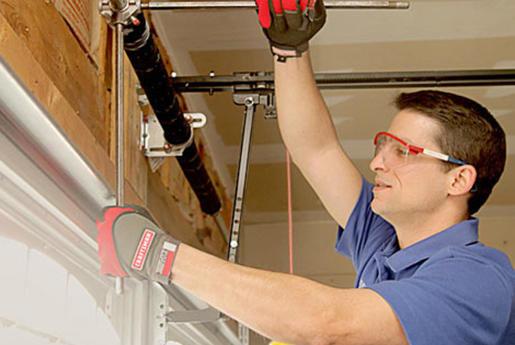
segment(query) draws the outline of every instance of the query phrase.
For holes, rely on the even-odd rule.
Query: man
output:
[[[480,244],[477,238],[477,220],[471,217],[485,201],[503,171],[506,153],[503,131],[488,111],[477,103],[460,96],[432,91],[400,95],[396,101],[399,111],[387,132],[381,132],[375,138],[376,154],[369,166],[376,175],[374,186],[364,181],[341,147],[326,106],[315,83],[307,50],[309,39],[324,25],[325,13],[322,2],[311,3],[273,0],[273,8],[268,8],[269,0],[258,0],[259,18],[278,60],[275,64],[275,83],[280,127],[283,139],[294,160],[336,221],[344,227],[339,229],[336,249],[352,259],[358,273],[355,289],[336,289],[296,276],[259,270],[229,263],[177,242],[163,232],[142,212],[132,207],[106,209],[103,219],[98,222],[100,255],[103,273],[118,276],[129,275],[181,286],[221,311],[267,337],[294,344],[412,344],[416,345],[451,344],[515,344],[514,297],[515,275],[508,258],[498,251]]]

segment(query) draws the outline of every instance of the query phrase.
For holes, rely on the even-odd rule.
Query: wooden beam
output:
[[[108,149],[102,145],[81,117],[74,110],[72,105],[67,98],[54,82],[55,76],[48,75],[41,64],[36,59],[29,48],[9,24],[4,16],[0,14],[0,54],[21,81],[51,116],[55,122],[88,162],[102,175],[114,191],[115,181],[115,166],[108,154]],[[198,248],[206,250],[197,237],[191,223],[183,217],[178,205],[162,182],[159,174],[149,174],[145,180],[144,197],[140,196],[128,179],[125,180],[126,202],[146,206],[163,228],[176,237]],[[219,248],[216,254],[220,257],[224,255],[223,249]],[[133,154],[141,154],[137,149]],[[146,163],[142,165],[146,173]],[[142,169],[141,162],[137,164]]]
[[[50,1],[0,0],[0,53],[22,81],[86,158],[114,189],[115,174],[114,163],[114,125],[112,85],[113,81],[112,42],[112,36],[104,21],[97,21],[98,48],[94,53],[84,51],[85,47],[81,46],[62,17]],[[176,213],[174,229],[170,229],[173,234],[219,256],[224,256],[226,245],[222,235],[212,220],[204,218],[197,201],[175,160],[168,158],[159,174],[151,174],[145,158],[139,149],[140,119],[141,111],[137,102],[135,87],[138,81],[126,59],[125,78],[125,105],[126,111],[125,158],[126,202],[150,206],[149,199],[157,210],[149,210],[162,222],[170,223],[168,214]],[[225,194],[219,182],[215,182],[220,195]],[[214,168],[209,166],[210,174],[218,181]],[[197,136],[198,145],[203,148],[202,139]],[[229,201],[225,204],[225,217],[227,214]],[[94,61],[87,57],[95,55]]]
[[[32,94],[52,117],[55,122],[64,132],[68,138],[83,155],[97,170],[113,188],[115,180],[115,172],[114,165],[106,151],[75,111],[64,95],[57,87],[54,82],[34,57],[29,49],[6,21],[5,17],[0,14],[0,54]],[[130,185],[126,185],[129,202],[142,203],[142,201],[136,194]]]
[[[98,141],[104,146],[108,139],[108,132],[105,127],[105,115],[101,94],[106,93],[106,88],[98,82],[96,71],[85,53],[62,17],[50,1],[1,0],[0,5],[0,13],[4,18],[2,25],[8,25],[28,48],[30,53],[43,69],[47,75],[51,76],[57,88],[65,97],[72,107],[74,113],[80,116]]]

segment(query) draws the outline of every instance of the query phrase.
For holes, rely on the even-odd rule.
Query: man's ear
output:
[[[449,187],[448,191],[450,195],[456,196],[463,195],[471,191],[476,181],[477,177],[477,172],[475,168],[471,165],[463,165],[449,171]]]

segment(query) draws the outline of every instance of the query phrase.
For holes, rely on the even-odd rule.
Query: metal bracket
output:
[[[266,119],[277,119],[277,114],[275,102],[275,94],[273,93],[268,93],[260,96],[260,102],[264,107],[264,112],[265,110],[264,117]]]
[[[178,145],[171,145],[165,140],[162,128],[156,116],[154,115],[149,115],[142,118],[140,140],[140,146],[143,151],[145,156],[149,158],[149,164],[153,173],[164,163],[164,157],[170,157],[181,156],[186,148],[192,144],[194,139],[194,134],[193,129],[204,127],[207,122],[207,119],[205,115],[201,113],[184,113],[184,116],[190,124],[191,128],[192,128],[190,137],[185,143]]]
[[[207,122],[206,116],[202,113],[184,113],[185,119],[189,122],[192,129],[190,138],[185,143],[178,145],[172,145],[167,142],[164,137],[162,128],[156,116],[154,115],[150,115],[143,118],[141,126],[141,137],[140,139],[141,147],[146,157],[157,157],[180,156],[183,154],[184,150],[192,144],[193,140],[193,129],[204,127]]]
[[[141,11],[141,0],[126,0],[122,1],[118,0],[99,0],[99,6],[98,8],[101,15],[106,19],[107,23],[111,26],[116,26],[116,24],[121,24],[125,25],[131,22],[137,25],[137,20],[135,16]],[[119,6],[122,8],[117,8]]]
[[[138,281],[134,279],[129,279],[123,295],[116,294],[114,290],[110,289],[106,296],[106,303],[105,308],[107,315],[112,322],[120,338],[120,344],[131,344],[160,345],[165,344],[168,330],[166,319],[167,306],[170,304],[170,298],[167,293],[158,283],[146,280]]]
[[[277,114],[275,104],[275,94],[271,91],[270,82],[268,78],[271,74],[267,72],[252,72],[246,73],[234,73],[235,77],[245,80],[249,80],[249,84],[239,84],[234,86],[234,96],[233,100],[237,104],[243,105],[240,97],[244,98],[252,95],[258,98],[253,102],[264,106],[265,116],[264,114],[265,119],[277,119]],[[264,80],[253,83],[250,82],[257,78],[258,80],[262,78]]]
[[[147,344],[158,345],[167,343],[166,342],[168,328],[166,322],[166,307],[169,303],[169,297],[166,292],[158,283],[149,281],[147,284],[147,292],[148,300],[144,302],[148,307],[148,319],[141,321],[142,323],[146,321],[148,324]]]
[[[219,311],[213,308],[204,308],[206,309],[190,310],[186,310],[182,311],[178,310],[168,312],[166,315],[166,321],[169,323],[199,323],[214,322],[219,320],[224,317]]]
[[[211,307],[201,309],[197,309],[193,304],[177,296],[178,288],[172,285],[161,285],[170,297],[171,295],[176,302],[183,308],[186,308],[186,310],[177,309],[177,305],[171,306],[173,310],[166,312],[164,316],[168,324],[179,324],[183,323],[192,324],[224,321],[228,318],[219,311]]]

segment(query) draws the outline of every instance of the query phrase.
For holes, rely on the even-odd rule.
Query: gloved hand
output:
[[[270,42],[273,54],[278,56],[278,60],[283,62],[289,57],[299,57],[302,53],[308,49],[308,42],[322,27],[326,20],[326,11],[322,0],[256,0],[259,20],[265,34]]]
[[[113,207],[104,208],[102,219],[97,220],[99,255],[102,274],[117,277],[124,277],[128,275],[138,278],[153,280],[169,285],[171,271],[180,242],[174,239],[159,228],[144,209],[137,206]]]

